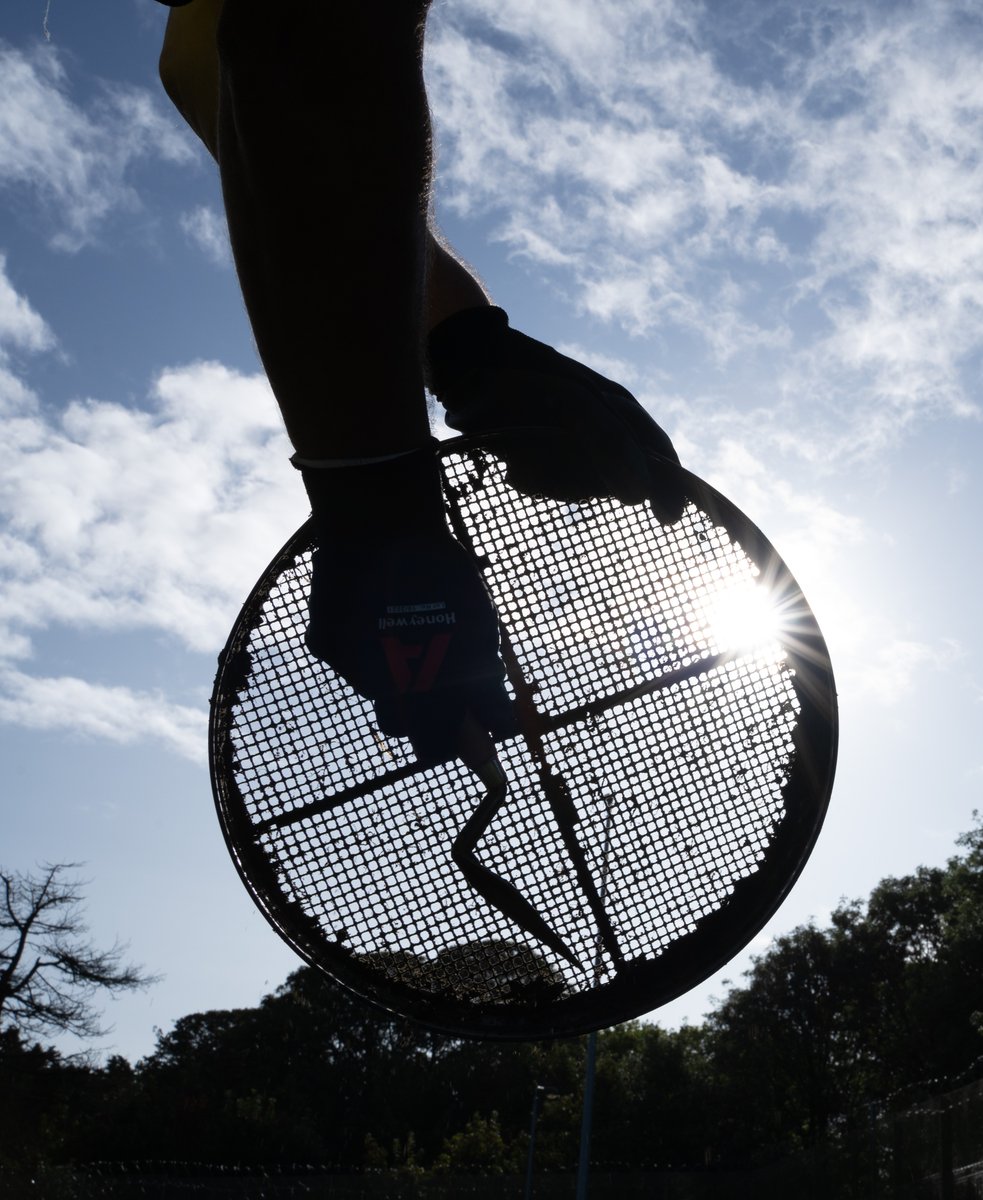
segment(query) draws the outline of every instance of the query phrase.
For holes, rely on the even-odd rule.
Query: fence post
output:
[[[945,1107],[940,1110],[940,1156],[941,1178],[941,1194],[942,1200],[954,1200],[955,1194],[955,1189],[953,1169],[953,1131],[952,1108]]]
[[[901,1121],[900,1114],[896,1112],[891,1115],[891,1152],[890,1171],[892,1200],[903,1200],[902,1181],[902,1150]]]

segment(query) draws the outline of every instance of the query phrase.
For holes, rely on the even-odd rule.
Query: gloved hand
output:
[[[504,685],[505,669],[498,655],[499,639],[497,615],[474,560],[445,527],[433,450],[376,466],[304,471],[320,538],[314,556],[306,642],[310,652],[333,667],[357,692],[373,702],[380,729],[388,735],[409,738],[419,762],[434,763],[458,757],[493,756],[490,737],[505,737],[516,731],[513,707]]]
[[[631,505],[648,500],[657,518],[668,525],[679,519],[687,501],[677,471],[679,460],[669,438],[626,388],[508,326],[507,314],[497,307],[467,309],[446,319],[432,331],[428,342],[429,386],[446,409],[448,426],[465,434],[510,429],[527,431],[496,442],[506,463],[508,482],[521,492],[570,501],[594,496],[614,496]]]

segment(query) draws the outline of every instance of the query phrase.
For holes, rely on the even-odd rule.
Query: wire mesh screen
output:
[[[212,777],[224,832],[243,879],[269,920],[301,955],[370,1000],[450,1032],[491,1037],[557,1036],[582,1032],[648,1012],[717,970],[761,928],[787,893],[818,835],[832,782],[836,736],[835,694],[825,644],[802,594],[774,550],[741,513],[699,479],[684,474],[690,503],[678,524],[663,527],[647,507],[604,499],[572,504],[521,495],[510,488],[491,442],[460,438],[441,447],[448,522],[477,558],[502,621],[502,650],[522,732],[497,746],[508,789],[475,850],[480,861],[515,888],[571,950],[563,957],[474,891],[451,856],[452,844],[485,795],[481,782],[459,762],[423,768],[406,742],[380,733],[371,707],[303,644],[313,530],[301,528],[267,570],[244,607],[222,657],[212,706]]]

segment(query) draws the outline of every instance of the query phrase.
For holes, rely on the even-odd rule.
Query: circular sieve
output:
[[[272,926],[305,959],[368,1000],[452,1034],[498,1038],[565,1037],[637,1017],[680,995],[720,968],[760,930],[787,895],[818,836],[832,784],[837,740],[836,696],[826,645],[802,592],[769,542],[739,510],[697,476],[679,472],[689,501],[681,521],[664,527],[646,506],[599,498],[575,504],[522,495],[510,487],[493,438],[466,437],[440,445],[448,525],[476,557],[501,619],[503,657],[522,732],[498,744],[498,763],[479,778],[459,762],[420,767],[407,742],[380,734],[371,706],[303,644],[314,528],[305,523],[274,558],[245,603],[222,654],[212,702],[210,741],[213,787],[225,838],[244,883]]]

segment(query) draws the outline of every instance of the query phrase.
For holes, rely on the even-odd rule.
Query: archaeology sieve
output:
[[[787,894],[818,836],[832,784],[837,734],[836,694],[824,639],[796,582],[768,541],[739,510],[697,476],[680,472],[689,502],[680,522],[663,527],[647,507],[602,498],[569,503],[518,494],[509,486],[492,437],[445,441],[440,449],[448,523],[479,563],[502,622],[502,652],[522,731],[497,745],[501,772],[480,780],[459,762],[421,768],[407,742],[380,734],[371,705],[304,647],[313,528],[304,524],[271,562],[244,606],[222,654],[213,696],[210,741],[214,796],[229,849],[248,890],[275,929],[305,959],[368,1000],[449,1033],[487,1037],[550,1037],[576,1034],[642,1015],[686,991],[721,967],[761,929]],[[494,898],[499,885],[521,900],[529,920]]]

